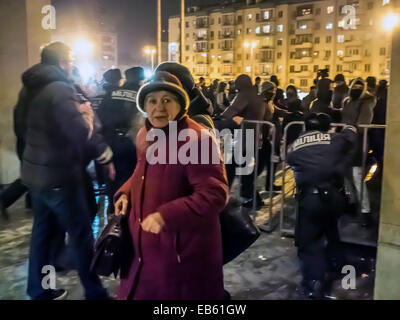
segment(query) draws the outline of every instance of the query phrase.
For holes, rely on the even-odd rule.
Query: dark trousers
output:
[[[306,193],[298,195],[298,212],[295,235],[296,245],[298,248],[298,255],[300,259],[303,278],[303,283],[313,280],[324,281],[325,276],[331,261],[335,261],[339,269],[344,263],[344,256],[340,241],[338,229],[338,219],[344,207],[344,195],[333,187],[322,189],[328,193],[326,195]]]
[[[33,300],[38,298],[47,292],[42,286],[42,281],[43,277],[42,270],[43,266],[51,264],[51,251],[53,250],[52,241],[53,237],[57,238],[53,231],[62,229],[68,232],[71,245],[74,253],[79,276],[82,284],[85,290],[85,296],[89,299],[101,299],[106,297],[106,292],[102,285],[100,280],[96,274],[89,271],[90,264],[93,254],[93,238],[90,221],[90,216],[85,195],[85,191],[81,185],[70,185],[44,191],[31,191],[34,217],[29,258],[29,268],[27,293]],[[59,224],[61,228],[53,227]]]

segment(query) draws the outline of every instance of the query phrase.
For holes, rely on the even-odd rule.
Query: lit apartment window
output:
[[[327,14],[329,14],[333,13],[334,9],[334,7],[332,6],[328,6],[327,9]]]
[[[270,16],[269,13],[269,11],[264,11],[264,19],[268,20]]]
[[[258,34],[260,33],[260,27],[256,27],[255,31],[257,35]]]
[[[338,56],[343,56],[344,53],[343,50],[338,50],[337,53]]]
[[[382,0],[382,5],[384,6],[390,3],[390,0]]]
[[[303,24],[298,27],[301,29],[307,29],[307,24]]]
[[[343,43],[344,41],[344,35],[338,35],[338,41],[339,43]]]
[[[331,23],[327,23],[326,25],[326,29],[328,29],[328,30],[333,28],[333,24]]]
[[[344,20],[340,20],[338,23],[338,27],[343,28],[344,26]]]
[[[241,29],[238,29],[237,32],[238,35],[242,34],[241,33]]]
[[[279,32],[283,32],[283,25],[282,24],[277,26],[277,31]]]
[[[252,19],[252,14],[248,14],[248,20],[251,21]]]
[[[319,51],[314,51],[313,53],[314,57],[318,57],[319,55]]]
[[[270,31],[270,25],[265,25],[267,26],[263,26],[263,33],[269,33]]]
[[[251,72],[251,66],[246,66],[245,70],[247,71],[245,72],[249,72],[247,73]]]

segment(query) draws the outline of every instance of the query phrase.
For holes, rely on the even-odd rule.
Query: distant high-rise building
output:
[[[389,79],[391,35],[380,26],[382,18],[393,9],[392,1],[373,0],[365,1],[358,0],[270,1],[248,0],[233,5],[196,8],[187,13],[185,19],[185,43],[183,63],[188,66],[195,76],[229,80],[242,73],[269,79],[270,75],[276,74],[284,86],[292,84],[304,91],[308,91],[318,70],[328,68],[332,79],[338,72],[344,74],[348,80],[357,77],[375,76],[379,79]],[[179,61],[180,29],[180,16],[171,16],[169,20],[169,57]],[[344,6],[352,6],[353,10],[343,10]]]

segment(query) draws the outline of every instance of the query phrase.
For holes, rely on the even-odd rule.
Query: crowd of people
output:
[[[240,190],[242,206],[259,208],[264,204],[259,193],[253,204],[254,176],[267,169],[265,189],[270,192],[278,192],[282,187],[270,183],[271,154],[280,156],[284,128],[293,121],[304,121],[316,114],[326,114],[330,121],[352,125],[385,123],[387,83],[370,77],[365,81],[360,78],[353,79],[348,86],[343,75],[337,74],[333,81],[327,77],[316,80],[308,95],[300,100],[296,86],[289,85],[284,92],[275,75],[263,83],[259,77],[253,80],[245,73],[228,82],[215,80],[207,87],[203,77],[196,84],[189,70],[177,62],[164,62],[157,66],[151,79],[146,83],[143,67],[136,67],[126,70],[124,84],[120,69],[109,70],[103,74],[103,92],[99,94],[88,93],[70,59],[70,48],[58,41],[43,47],[40,63],[28,69],[22,76],[22,86],[14,112],[14,127],[17,140],[17,153],[21,163],[21,177],[1,194],[0,207],[2,216],[6,217],[6,208],[28,191],[34,217],[29,256],[28,295],[33,299],[63,299],[67,294],[65,290],[44,289],[42,285],[42,268],[46,265],[57,265],[59,249],[66,245],[66,236],[87,299],[110,299],[97,274],[90,270],[94,242],[91,226],[97,211],[93,181],[106,186],[106,194],[115,204],[110,213],[127,216],[135,254],[128,274],[122,279],[118,297],[124,299],[224,299],[227,295],[223,285],[221,234],[219,216],[228,203],[229,192],[236,175],[237,164],[224,164],[222,157],[219,164],[149,164],[146,152],[151,144],[146,139],[147,133],[156,128],[161,129],[167,134],[171,121],[177,121],[178,134],[187,128],[198,132],[207,128],[210,145],[214,144],[212,129],[239,129],[243,123],[245,129],[255,129],[256,125],[243,120],[270,121],[276,128],[275,141],[272,141],[271,128],[264,125],[261,130],[258,171],[242,176]],[[350,202],[355,209],[360,199],[360,192],[364,174],[361,169],[361,147],[352,159],[351,170],[346,175],[347,187],[352,189]],[[370,144],[378,163],[383,164],[383,134],[371,130]],[[294,126],[288,130],[286,145],[293,143],[301,135],[302,127]],[[361,207],[364,214],[371,214],[369,199],[365,196]],[[89,163],[94,163],[96,175],[94,179],[88,168]],[[199,159],[204,150],[198,148]],[[178,140],[178,150],[184,142]]]

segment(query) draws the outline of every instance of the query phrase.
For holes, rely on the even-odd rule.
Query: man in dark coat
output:
[[[327,78],[322,78],[324,79],[319,80],[317,84],[317,98],[311,103],[309,112],[318,113],[324,113],[329,115],[334,122],[339,123],[341,119],[341,114],[339,110],[334,109],[331,107],[332,103],[333,88],[333,84],[331,80]]]
[[[343,74],[337,74],[334,79],[334,87],[332,99],[333,108],[337,109],[341,109],[342,107],[343,100],[347,97],[349,88],[346,84],[345,78]]]
[[[342,122],[348,124],[353,124],[357,125],[364,124],[371,124],[373,117],[373,111],[376,104],[376,97],[367,92],[367,86],[362,78],[355,78],[350,85],[349,96],[343,101],[342,118]],[[360,134],[357,148],[357,152],[354,158],[352,172],[348,174],[347,187],[350,193],[350,203],[354,204],[358,202],[361,202],[361,210],[364,215],[365,220],[369,220],[370,214],[371,213],[368,189],[364,180],[364,174],[362,171],[362,135]],[[364,184],[362,202],[361,201],[361,182]]]
[[[238,76],[235,82],[235,87],[238,91],[237,95],[230,106],[225,109],[221,116],[225,119],[234,121],[240,126],[243,120],[255,120],[262,121],[265,113],[265,107],[261,98],[255,91],[250,78],[248,75],[243,74]],[[241,189],[241,196],[245,199],[244,205],[251,207],[253,206],[253,200],[252,202],[254,186],[253,184],[254,180],[254,169],[251,174],[243,175]],[[227,165],[228,179],[231,187],[233,182],[235,170],[232,169],[233,166]],[[254,130],[254,136],[256,140],[255,130],[257,125],[250,123],[246,123],[243,130]],[[246,141],[244,133],[242,141],[244,154],[251,150],[246,150]],[[261,198],[257,192],[257,200],[256,207],[260,207],[262,204]],[[254,140],[254,146],[256,145]]]
[[[310,86],[310,91],[308,95],[302,99],[302,106],[303,112],[307,113],[309,111],[312,101],[316,99],[316,86],[312,86],[311,88]]]
[[[27,292],[32,299],[62,299],[67,295],[65,290],[46,289],[42,286],[43,276],[43,267],[50,264],[51,236],[54,223],[59,223],[68,233],[77,264],[78,273],[85,290],[86,299],[107,299],[107,294],[98,277],[89,270],[93,249],[93,238],[90,222],[90,215],[83,185],[82,166],[87,142],[93,131],[92,115],[88,109],[84,112],[80,111],[79,100],[74,87],[68,78],[68,73],[71,64],[69,48],[61,42],[50,43],[43,49],[41,55],[41,63],[30,68],[21,76],[24,86],[19,97],[17,114],[19,118],[18,131],[22,132],[26,146],[25,146],[22,159],[21,179],[31,192],[34,215],[29,262],[29,270]]]
[[[284,106],[283,102],[284,100],[284,93],[283,89],[279,87],[279,81],[276,75],[271,75],[270,80],[270,81],[276,85],[276,93],[273,103],[274,101],[274,105],[280,108],[283,108]]]
[[[136,164],[136,154],[134,140],[137,133],[142,122],[142,116],[137,112],[136,103],[136,97],[142,81],[145,79],[143,67],[137,67],[126,70],[126,83],[121,87],[117,86],[120,78],[119,69],[113,69],[108,72],[112,72],[107,78],[110,84],[109,87],[110,91],[106,92],[100,105],[98,108],[97,113],[101,122],[103,134],[108,144],[110,145],[114,155],[113,159],[116,171],[116,176],[114,182],[104,178],[100,170],[97,170],[100,182],[108,184],[108,190],[109,198],[112,199],[113,194],[118,190],[121,185],[127,181],[132,174]]]

